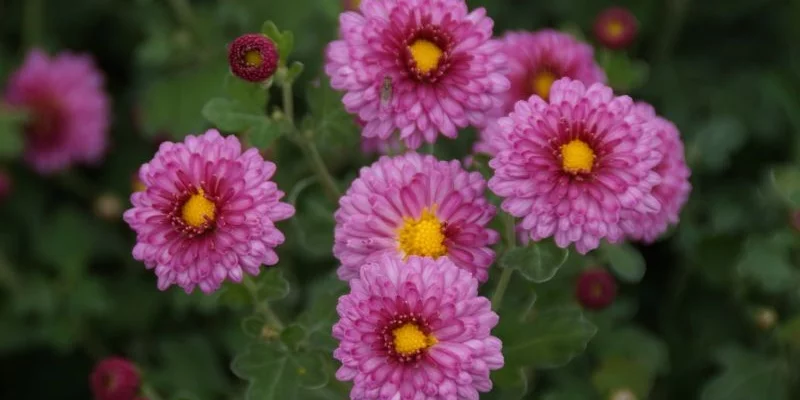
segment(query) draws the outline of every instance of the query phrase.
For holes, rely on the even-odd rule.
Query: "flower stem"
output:
[[[503,297],[514,271],[513,269],[508,268],[504,268],[491,299],[492,306],[495,311],[500,309]],[[503,214],[502,219],[507,245],[506,252],[512,249],[516,246],[515,225],[514,217],[509,214]]]
[[[250,294],[254,305],[255,311],[266,319],[268,323],[278,330],[281,330],[285,327],[280,319],[270,306],[268,301],[259,299],[257,286],[250,277],[245,277],[243,280],[243,284]]]
[[[334,180],[327,168],[313,140],[306,138],[303,144],[307,157],[311,163],[314,170],[323,188],[326,195],[334,204],[338,203],[341,193]]]
[[[294,118],[293,95],[292,82],[284,82],[281,84],[282,92],[282,96],[283,106],[284,112],[287,118],[294,124]]]

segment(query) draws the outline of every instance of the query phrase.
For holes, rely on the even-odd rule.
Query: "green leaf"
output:
[[[268,267],[257,279],[259,290],[259,299],[269,301],[281,300],[288,296],[290,288],[288,281],[284,278],[281,270],[274,267]]]
[[[647,399],[653,382],[652,371],[642,367],[639,363],[628,359],[622,359],[612,358],[603,361],[600,366],[592,375],[592,382],[598,392],[604,395],[608,395],[620,389],[625,388],[632,391],[638,398]]]
[[[532,242],[528,246],[514,248],[505,253],[500,260],[500,265],[505,268],[517,269],[523,277],[531,281],[538,283],[546,282],[553,278],[559,269],[565,262],[569,254],[568,250],[560,248],[553,243],[549,242],[540,242],[536,243]]]
[[[265,118],[260,123],[260,124],[252,126],[247,132],[247,137],[250,144],[256,148],[263,149],[268,147],[278,138],[282,135],[282,130],[278,124]]]
[[[290,84],[294,82],[298,76],[303,72],[304,66],[301,62],[294,61],[291,66],[290,66],[285,79]]]
[[[232,370],[237,376],[249,381],[245,399],[260,400],[289,400],[307,398],[303,396],[304,389],[317,389],[326,385],[328,381],[328,375],[325,370],[322,353],[314,352],[292,352],[280,343],[274,342],[257,342],[250,345],[245,352],[237,356],[232,363]]]
[[[220,396],[228,390],[228,383],[226,379],[226,372],[217,361],[217,357],[210,342],[203,337],[199,336],[182,337],[161,342],[159,353],[163,358],[162,367],[152,373],[152,379],[156,379],[162,385],[171,389],[171,391],[186,390],[189,396]]]
[[[791,346],[796,350],[800,349],[800,315],[796,315],[784,323],[779,326],[778,331],[778,338],[783,342]]]
[[[12,159],[20,155],[24,147],[23,130],[23,126],[26,120],[26,116],[23,112],[0,109],[0,160],[7,159]]]
[[[277,44],[281,41],[283,36],[278,28],[275,23],[270,20],[263,22],[261,30],[262,33],[271,39]]]
[[[778,294],[796,288],[798,283],[798,275],[791,262],[791,242],[784,241],[779,235],[768,238],[762,237],[752,237],[747,240],[735,268],[741,277],[751,280],[768,293]]]
[[[225,131],[239,133],[252,127],[264,124],[267,120],[265,116],[252,113],[241,103],[223,98],[213,98],[206,103],[202,110],[202,115],[210,122],[220,129]]]
[[[524,367],[518,367],[514,368],[503,368],[491,372],[491,380],[496,387],[492,393],[500,393],[494,397],[504,400],[518,400],[523,398],[529,389],[528,377]]]
[[[517,318],[505,318],[501,320],[497,330],[498,335],[504,344],[503,352],[506,360],[506,368],[517,366],[533,366],[543,368],[557,367],[566,364],[573,358],[585,350],[587,344],[596,332],[596,327],[584,317],[580,308],[572,306],[547,308],[546,310],[537,310],[532,320],[520,322]]]
[[[787,204],[793,208],[800,208],[800,167],[792,166],[784,166],[771,169],[770,176],[772,185],[776,191]]]
[[[256,83],[250,82],[237,78],[227,73],[225,83],[225,93],[229,99],[240,104],[243,111],[245,109],[248,113],[256,115],[262,115],[266,114],[266,108],[269,97],[269,93],[266,86],[261,83]]]
[[[665,343],[656,336],[642,329],[632,326],[626,326],[599,333],[592,343],[593,352],[602,359],[615,359],[628,360],[637,364],[639,368],[646,370],[652,374],[668,372],[669,368],[668,349]]]
[[[601,254],[609,264],[612,270],[621,280],[632,283],[639,282],[644,276],[646,269],[645,260],[638,250],[632,246],[626,243],[615,245],[603,243],[600,248]]]
[[[687,146],[687,161],[691,167],[698,167],[713,172],[720,172],[728,167],[734,153],[744,145],[746,138],[746,126],[735,117],[722,115],[709,120],[698,128]]]
[[[788,399],[786,374],[778,360],[769,359],[760,354],[750,353],[741,349],[733,348],[723,350],[718,353],[718,358],[723,367],[723,372],[709,381],[704,387],[701,394],[701,400],[747,400],[760,399],[779,400]]]
[[[280,338],[283,343],[292,350],[295,351],[300,347],[301,343],[307,339],[308,333],[306,329],[302,326],[298,324],[291,324],[284,329],[280,334]]]
[[[52,217],[51,222],[44,227],[39,241],[34,242],[37,248],[35,253],[41,261],[57,268],[59,272],[70,279],[74,279],[82,275],[85,270],[93,248],[93,242],[90,236],[86,234],[80,234],[89,224],[88,220],[79,211],[69,208],[60,208],[56,215]]]
[[[290,55],[294,47],[294,34],[290,31],[285,31],[281,32],[273,21],[266,21],[262,26],[262,33],[268,37],[276,44],[279,54],[279,65],[285,66]]]
[[[606,72],[610,86],[617,91],[628,92],[639,88],[646,83],[649,76],[649,65],[643,61],[631,59],[628,55],[623,52],[616,52],[605,50],[600,50],[600,59],[603,67]]]
[[[312,129],[323,147],[326,143],[347,147],[358,146],[360,135],[356,127],[354,117],[345,110],[342,101],[343,94],[333,90],[327,77],[321,77],[318,85],[312,84],[307,86],[306,97],[311,114],[309,118],[304,121],[304,129]]]
[[[250,338],[256,338],[261,336],[264,328],[267,322],[260,316],[255,315],[244,318],[241,323],[243,332]]]

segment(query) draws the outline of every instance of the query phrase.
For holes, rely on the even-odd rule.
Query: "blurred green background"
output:
[[[17,162],[0,161],[13,177],[13,194],[0,204],[0,399],[89,399],[88,374],[97,358],[121,353],[140,364],[147,380],[167,399],[241,399],[245,384],[229,371],[230,361],[249,340],[239,321],[250,313],[248,293],[230,285],[216,296],[186,295],[178,288],[158,292],[153,274],[130,256],[134,236],[118,215],[128,204],[132,173],[155,152],[158,140],[198,133],[209,126],[200,112],[207,99],[225,92],[226,44],[241,33],[258,31],[267,18],[296,35],[294,57],[306,66],[294,92],[299,115],[315,111],[311,123],[319,126],[317,140],[327,164],[344,186],[371,157],[357,154],[358,132],[323,78],[321,87],[309,84],[320,78],[324,45],[335,37],[339,0],[72,0],[0,0],[0,86],[21,60],[29,46],[90,52],[105,73],[113,104],[112,144],[105,163],[99,168],[80,168],[44,179]],[[588,316],[599,329],[587,352],[562,369],[525,371],[528,387],[507,374],[495,380],[502,387],[484,398],[574,400],[607,398],[624,387],[642,399],[790,399],[800,395],[797,379],[800,338],[800,236],[790,225],[789,213],[800,206],[800,2],[792,0],[542,0],[470,0],[470,7],[484,6],[495,21],[495,32],[556,27],[589,37],[594,15],[611,4],[627,6],[640,20],[640,36],[626,53],[600,54],[615,89],[647,101],[682,130],[694,189],[679,226],[653,246],[639,246],[648,270],[639,284],[622,282],[620,299],[609,311]],[[277,303],[279,314],[318,317],[320,335],[330,331],[333,294],[343,287],[329,276],[336,265],[331,255],[334,209],[316,186],[295,190],[311,173],[297,150],[281,139],[268,154],[279,164],[278,184],[296,204],[299,216],[280,225],[288,240],[280,250],[280,270],[293,286],[289,296]],[[567,267],[557,280],[536,289],[542,299],[572,294],[571,276]],[[446,159],[466,156],[475,132],[466,132],[457,142],[437,146],[437,155]],[[767,324],[769,312],[777,313],[777,323]]]

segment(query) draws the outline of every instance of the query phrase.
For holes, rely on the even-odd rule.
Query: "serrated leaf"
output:
[[[275,140],[281,136],[282,132],[280,126],[276,123],[265,118],[260,121],[260,124],[252,126],[246,133],[249,143],[256,148],[263,149],[269,147]]]
[[[772,169],[770,173],[771,183],[775,190],[788,205],[793,208],[800,208],[800,168],[795,166],[784,166]]]
[[[621,280],[632,283],[639,282],[644,276],[646,269],[645,260],[638,250],[632,246],[626,243],[615,245],[604,243],[600,246],[600,250],[611,269]]]
[[[701,400],[749,400],[758,399],[781,400],[788,399],[786,375],[780,363],[776,360],[769,359],[759,354],[750,353],[743,350],[734,348],[719,352],[718,358],[723,366],[723,371],[704,386],[701,395]]]
[[[498,400],[518,400],[523,398],[529,390],[528,375],[523,367],[515,368],[503,368],[491,372],[491,379],[495,387],[493,393]]]
[[[790,257],[790,247],[791,243],[787,243],[779,237],[766,238],[760,237],[754,237],[747,240],[735,268],[739,275],[754,282],[765,291],[771,293],[781,293],[796,287],[798,282],[798,275],[792,265]]]
[[[558,270],[566,261],[569,254],[568,250],[557,247],[555,244],[548,242],[541,242],[535,243],[533,242],[526,246],[514,248],[505,253],[500,260],[500,265],[505,268],[509,268],[518,270],[522,276],[530,281],[538,283],[547,282],[555,276]]]
[[[226,74],[225,91],[229,99],[239,103],[243,109],[254,115],[264,115],[266,112],[266,106],[269,98],[269,94],[266,87],[263,83],[256,83],[250,82],[237,78],[230,74]]]
[[[262,300],[271,301],[280,300],[288,296],[290,288],[288,282],[283,276],[281,270],[275,267],[268,267],[258,278],[257,282],[259,287],[258,294],[259,299]]]
[[[311,352],[291,352],[280,343],[274,342],[257,342],[250,345],[246,351],[235,358],[232,364],[232,370],[237,376],[249,381],[245,399],[260,400],[289,400],[302,398],[303,389],[315,389],[323,387],[327,384],[328,379],[321,353]]]
[[[571,306],[567,307],[556,307],[536,311],[533,318],[522,322],[515,318],[502,318],[496,331],[498,336],[504,343],[503,351],[506,362],[506,368],[517,366],[531,366],[543,368],[557,367],[565,364],[585,350],[587,344],[596,332],[596,327],[586,318],[578,307]]]
[[[281,333],[280,336],[281,341],[289,348],[293,351],[296,351],[300,346],[302,342],[308,338],[308,333],[306,329],[301,325],[297,324],[291,324],[284,329]]]
[[[241,323],[243,332],[250,338],[256,338],[261,336],[266,322],[262,317],[254,315],[244,318]]]
[[[224,131],[239,133],[252,127],[261,125],[268,121],[264,115],[254,114],[247,110],[245,106],[238,102],[223,98],[213,98],[206,103],[202,110],[202,115],[210,122],[220,129]]]

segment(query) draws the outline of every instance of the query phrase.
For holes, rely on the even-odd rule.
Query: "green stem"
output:
[[[280,319],[270,306],[268,301],[259,299],[257,286],[253,280],[246,276],[243,282],[245,287],[250,293],[253,303],[256,312],[264,317],[268,323],[278,330],[283,330],[284,325]]]
[[[162,400],[162,397],[155,390],[151,385],[147,383],[143,383],[141,387],[142,394],[146,399],[151,400]]]
[[[282,90],[282,97],[284,112],[287,118],[294,124],[294,116],[293,97],[293,93],[292,84],[289,82],[284,82],[281,84]]]
[[[41,44],[42,39],[43,25],[44,7],[43,0],[25,0],[23,12],[23,41],[26,48],[34,47]]]
[[[338,203],[341,193],[334,180],[327,168],[314,142],[310,139],[306,139],[304,145],[307,155],[318,178],[323,187],[325,194],[334,204]]]
[[[504,268],[491,299],[491,302],[494,310],[499,310],[504,295],[514,271],[509,268]],[[516,237],[514,217],[509,214],[503,214],[502,219],[507,246],[506,251],[508,251],[516,246]]]

